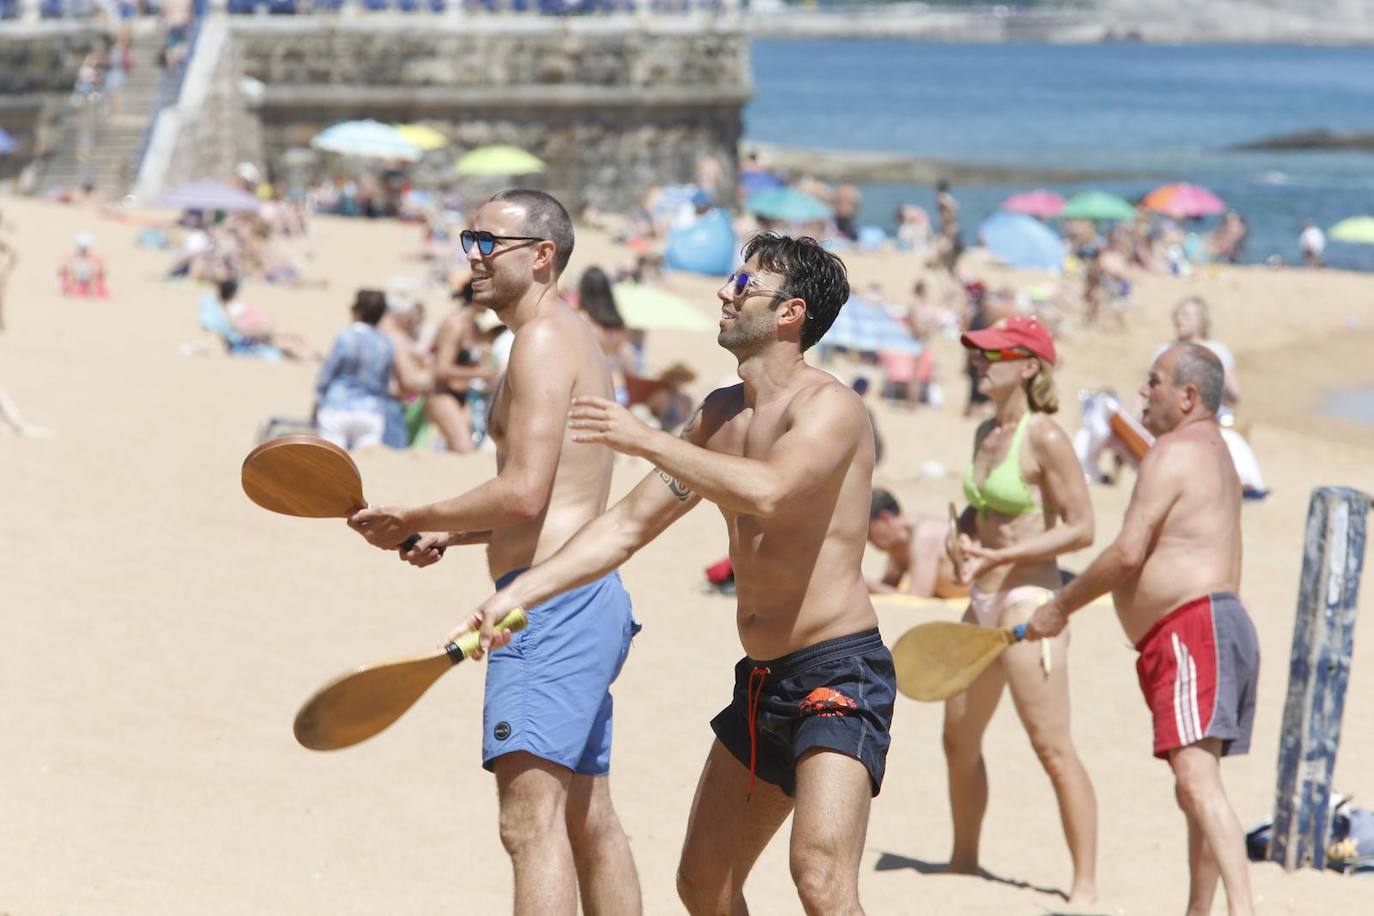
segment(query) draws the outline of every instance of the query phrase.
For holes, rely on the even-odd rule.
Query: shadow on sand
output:
[[[905,869],[911,869],[925,875],[946,874],[947,863],[935,863],[886,852],[882,852],[875,866],[875,871],[887,871]],[[977,876],[985,880],[1021,889],[1029,889],[1043,894],[1052,895],[1067,901],[1067,894],[1060,889],[1035,885],[1023,880],[996,875],[981,868]]]

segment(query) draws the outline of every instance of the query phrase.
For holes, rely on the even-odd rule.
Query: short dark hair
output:
[[[1211,414],[1215,415],[1220,407],[1224,388],[1224,368],[1219,358],[1207,347],[1193,343],[1176,344],[1177,355],[1174,363],[1172,383],[1176,386],[1191,384],[1196,387],[1203,404]]]
[[[795,238],[772,233],[762,233],[749,240],[742,253],[745,261],[755,258],[761,267],[781,275],[783,279],[781,286],[789,297],[801,298],[807,306],[800,340],[803,352],[821,339],[831,326],[850,294],[846,268],[840,258],[824,249],[815,239],[808,237]]]
[[[362,288],[356,292],[354,302],[352,306],[352,313],[357,320],[369,325],[376,326],[385,313],[387,308],[385,292],[376,289]]]
[[[901,514],[901,509],[894,495],[890,492],[881,488],[874,488],[872,491],[870,513],[870,522],[876,520],[881,514],[885,512],[895,516]]]
[[[512,189],[497,193],[488,202],[511,203],[521,207],[525,214],[521,231],[527,235],[551,241],[555,244],[554,268],[556,273],[561,274],[568,264],[574,245],[574,232],[572,220],[566,208],[556,199],[545,192],[531,189]]]
[[[218,286],[218,294],[220,301],[226,303],[230,301],[236,296],[238,289],[238,282],[233,277],[220,282]]]

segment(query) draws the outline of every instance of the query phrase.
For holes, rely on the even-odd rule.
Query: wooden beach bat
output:
[[[293,728],[297,741],[306,748],[319,751],[339,749],[357,744],[387,728],[405,713],[437,679],[455,665],[470,657],[478,646],[479,632],[471,631],[433,652],[360,667],[338,677],[317,691],[298,711]],[[527,619],[523,608],[515,608],[496,625],[499,630],[519,631],[527,625]]]
[[[1110,429],[1136,461],[1140,461],[1153,445],[1154,438],[1138,421],[1119,408],[1110,413],[1108,419]]]
[[[241,472],[242,487],[251,500],[268,511],[299,517],[322,518],[346,518],[369,505],[364,497],[360,472],[346,450],[322,438],[306,435],[293,435],[272,439],[257,446],[245,457]],[[413,534],[398,549],[407,550],[419,540],[419,534]],[[473,535],[473,541],[480,540],[483,535]]]
[[[963,691],[1010,646],[1025,638],[1025,624],[1010,628],[996,628],[951,621],[938,621],[918,625],[902,636],[892,648],[892,652],[899,690],[908,697],[923,702],[942,701]]]

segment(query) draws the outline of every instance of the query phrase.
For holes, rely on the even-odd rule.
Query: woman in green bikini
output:
[[[1093,539],[1093,514],[1083,474],[1066,433],[1049,417],[1058,407],[1052,376],[1056,347],[1046,327],[1034,318],[1014,317],[961,337],[978,370],[977,388],[992,400],[997,413],[979,427],[963,486],[969,505],[959,518],[962,577],[971,587],[966,622],[1003,627],[1025,622],[1047,593],[1062,584],[1056,556],[1089,546]],[[965,692],[947,701],[943,737],[947,761],[954,837],[949,871],[977,874],[980,830],[988,799],[988,778],[981,747],[983,735],[1006,686],[1034,749],[1053,785],[1073,864],[1069,903],[1080,906],[1095,901],[1096,805],[1092,784],[1073,746],[1070,730],[1066,632],[1050,643],[1047,654],[1032,644],[1014,645]]]

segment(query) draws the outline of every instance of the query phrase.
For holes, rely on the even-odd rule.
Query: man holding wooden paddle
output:
[[[850,388],[805,362],[802,353],[822,337],[849,296],[844,264],[813,241],[765,234],[746,245],[744,266],[722,286],[719,343],[738,359],[741,384],[711,393],[678,438],[648,427],[606,397],[575,399],[569,425],[580,443],[600,443],[649,461],[657,467],[619,504],[583,528],[564,548],[487,601],[459,630],[481,629],[482,646],[498,648],[511,638],[493,627],[507,610],[536,603],[613,570],[704,498],[718,505],[726,523],[737,588],[737,627],[746,656],[736,667],[731,701],[711,723],[716,735],[697,789],[678,872],[679,896],[692,914],[745,912],[742,888],[753,864],[790,812],[796,811],[790,843],[791,871],[806,913],[859,914],[858,872],[871,802],[883,779],[895,690],[892,657],[882,642],[861,567],[868,522],[875,440],[863,402]],[[531,630],[540,627],[538,608],[530,610]]]
[[[500,192],[478,210],[472,227],[459,236],[472,274],[473,302],[490,307],[516,335],[509,364],[494,393],[488,429],[497,446],[497,476],[461,496],[417,508],[376,507],[355,513],[348,523],[376,547],[392,550],[414,533],[423,535],[402,557],[420,567],[437,561],[444,547],[487,540],[490,572],[500,588],[552,554],[608,504],[612,451],[576,440],[565,426],[573,397],[613,395],[607,363],[589,325],[558,297],[556,283],[573,249],[573,227],[566,210],[542,191]],[[495,773],[499,792],[501,839],[514,864],[516,914],[576,913],[579,890],[586,912],[635,915],[642,910],[637,875],[626,837],[611,804],[608,783],[613,711],[609,687],[623,666],[636,625],[620,577],[609,569],[555,600],[529,610],[535,624],[519,632],[513,651],[493,653],[488,667],[483,718],[483,765]]]
[[[1050,638],[1064,629],[1068,614],[1110,590],[1123,628],[1138,650],[1137,673],[1154,722],[1154,754],[1168,761],[1176,777],[1176,797],[1188,824],[1190,880],[1188,914],[1210,914],[1218,877],[1224,882],[1231,916],[1253,912],[1243,832],[1223,789],[1219,757],[1248,751],[1255,709],[1259,654],[1254,625],[1236,595],[1241,576],[1240,483],[1215,419],[1224,387],[1224,368],[1213,352],[1195,343],[1174,344],[1155,360],[1141,394],[1147,400],[1142,422],[1158,439],[1143,460],[1119,537],[1078,577],[1034,612],[1027,626],[1027,639]]]

